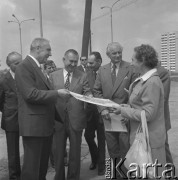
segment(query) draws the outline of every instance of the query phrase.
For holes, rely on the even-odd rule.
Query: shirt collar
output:
[[[158,71],[157,70],[156,68],[149,70],[148,72],[141,76],[137,78],[136,78],[134,82],[135,82],[141,79],[143,80],[143,82],[148,80],[152,75],[153,74]]]
[[[68,71],[66,71],[65,67],[63,70],[64,77],[67,77]],[[73,73],[72,71],[70,74],[71,78],[73,74]]]
[[[157,72],[157,69],[155,68],[150,70],[142,76],[141,77],[143,81],[145,81],[149,79],[152,75],[153,73]]]
[[[31,55],[27,55],[29,56],[33,59],[39,68],[41,68],[40,63],[37,61],[38,60]]]
[[[81,64],[81,65],[84,70],[85,71],[86,71],[86,67],[85,69],[84,65]]]
[[[117,62],[119,63],[115,63],[117,69],[119,69],[120,65],[121,62]],[[111,69],[112,69],[114,65],[111,61]]]
[[[10,71],[9,71],[13,79],[15,79],[15,74],[10,68]]]

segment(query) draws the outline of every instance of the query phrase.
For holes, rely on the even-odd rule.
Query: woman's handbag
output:
[[[148,177],[150,178],[154,178],[154,170],[152,166],[153,162],[152,161],[151,149],[150,147],[149,140],[148,129],[146,119],[145,112],[143,109],[141,112],[141,122],[137,130],[135,139],[132,145],[126,155],[126,159],[124,163],[125,167],[129,170],[131,170],[132,174],[130,174],[136,176],[136,178],[140,177],[144,178]]]

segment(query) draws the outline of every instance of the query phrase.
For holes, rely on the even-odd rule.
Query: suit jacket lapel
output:
[[[58,79],[58,83],[60,87],[60,88],[64,88],[64,80],[63,69],[60,71],[59,72]]]
[[[32,60],[29,56],[28,59],[30,63],[31,63],[34,68],[41,78],[46,85],[49,89],[52,89],[51,86],[45,77],[41,70],[34,61],[35,60]]]
[[[128,67],[124,62],[123,60],[120,65],[119,71],[118,71],[115,83],[113,88],[112,95],[114,94],[119,87],[126,76],[128,72],[127,66]]]
[[[16,88],[15,81],[10,73],[11,72],[7,72],[6,77],[8,86],[16,93],[17,92]]]
[[[111,73],[111,63],[109,63],[109,65],[108,63],[106,67],[105,65],[105,72],[106,76],[105,79],[106,77],[106,81],[108,84],[108,89],[109,87],[112,88],[113,87]]]
[[[79,77],[77,71],[74,71],[72,77],[71,83],[69,88],[70,92],[71,90],[72,92],[75,87],[80,78]]]

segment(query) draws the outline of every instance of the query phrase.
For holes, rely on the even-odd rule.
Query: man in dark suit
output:
[[[60,114],[62,119],[64,123],[56,122],[55,127],[55,135],[54,135],[56,143],[56,157],[55,168],[56,172],[55,176],[55,180],[65,180],[64,156],[66,147],[66,141],[68,137],[70,144],[68,169],[67,180],[79,180],[80,174],[80,168],[81,146],[81,142],[82,132],[86,125],[86,113],[84,109],[84,103],[78,100],[73,97],[67,98],[61,98],[57,101],[56,105],[58,113]],[[79,57],[78,52],[72,49],[70,49],[65,52],[63,59],[64,69],[59,70],[52,73],[50,78],[55,89],[59,89],[64,88],[68,89],[73,92],[80,94],[87,95],[92,95],[88,83],[87,79],[86,74],[76,69]]]
[[[80,65],[76,68],[79,70],[83,72],[86,72],[87,68],[87,57],[83,56],[81,57],[80,58]]]
[[[169,99],[170,89],[171,81],[169,73],[165,68],[160,65],[162,64],[158,64],[157,71],[161,80],[163,84],[164,90],[164,111],[165,119],[166,135],[165,149],[166,155],[166,162],[168,163],[172,163],[173,165],[173,161],[169,146],[168,139],[168,133],[167,133],[169,129],[171,129],[170,115],[169,106]]]
[[[128,94],[127,90],[128,90],[130,85],[136,77],[133,71],[133,67],[127,62],[122,60],[122,52],[123,48],[122,47],[119,43],[115,42],[113,42],[108,45],[106,53],[108,57],[109,57],[111,61],[110,63],[105,65],[100,68],[97,76],[93,90],[94,90],[94,96],[96,97],[109,99],[119,104],[127,103],[128,101]],[[106,140],[109,153],[110,157],[114,160],[120,160],[120,158],[124,158],[129,148],[129,133],[123,132],[105,132]],[[99,106],[98,108],[103,118],[107,120],[110,120],[110,110],[107,108]]]
[[[87,118],[88,118],[87,122],[87,126],[85,130],[85,134],[84,134],[87,144],[88,144],[91,156],[91,161],[92,161],[89,168],[91,170],[96,169],[96,165],[98,164],[98,175],[104,175],[105,173],[105,137],[104,126],[103,121],[99,113],[96,105],[91,104],[87,104]],[[87,63],[88,68],[87,75],[89,83],[91,89],[93,89],[93,88],[98,70],[100,67],[102,62],[102,58],[99,52],[91,52],[88,58],[88,65]],[[96,145],[95,138],[95,131],[97,134],[97,141],[98,143]]]
[[[19,140],[19,135],[18,114],[18,110],[17,91],[14,76],[15,76],[15,72],[16,68],[22,61],[22,57],[19,53],[15,52],[10,52],[12,53],[9,53],[6,60],[6,64],[10,67],[10,71],[9,71],[4,75],[0,81],[0,110],[2,113],[1,128],[5,130],[7,143],[8,163],[9,175],[9,179],[12,180],[20,180],[20,175],[21,171],[20,164]]]
[[[58,90],[54,90],[53,91],[48,79],[46,78],[41,70],[40,65],[46,62],[49,56],[51,56],[51,48],[48,40],[41,38],[37,38],[32,41],[30,49],[30,55],[27,56],[24,61],[20,64],[16,70],[15,77],[17,86],[18,94],[18,108],[19,128],[20,134],[22,137],[24,149],[24,159],[21,176],[21,180],[45,180],[47,171],[49,156],[51,148],[52,136],[54,128],[54,119],[61,121],[59,115],[55,117],[55,103],[58,98],[69,93],[64,89]]]

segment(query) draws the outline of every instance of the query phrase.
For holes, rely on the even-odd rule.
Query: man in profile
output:
[[[18,113],[18,108],[17,91],[15,81],[15,72],[17,67],[22,61],[22,56],[18,53],[16,52],[12,52],[8,54],[6,61],[7,66],[11,69],[3,75],[3,76],[0,80],[0,111],[2,112],[1,127],[1,128],[5,130],[7,145],[8,164],[9,174],[9,178],[10,180],[14,179],[16,180],[20,180],[21,169],[20,164],[19,140],[19,134]]]
[[[48,166],[49,156],[51,149],[52,137],[54,129],[54,120],[61,121],[60,117],[57,113],[55,118],[55,103],[58,98],[66,95],[69,93],[63,89],[58,90],[54,90],[43,73],[40,65],[45,63],[51,54],[51,48],[50,44],[48,40],[43,38],[36,38],[32,41],[30,49],[30,53],[16,69],[15,78],[17,86],[18,96],[18,106],[19,128],[20,134],[22,138],[24,150],[24,159],[21,176],[21,180],[42,180],[46,179],[47,170]]]
[[[91,156],[91,163],[89,169],[92,170],[96,169],[97,164],[98,166],[98,175],[104,175],[105,173],[105,133],[103,121],[99,113],[96,105],[91,104],[87,104],[87,110],[86,108],[87,114],[87,126],[85,130],[85,134],[84,134],[87,144],[88,144]],[[89,84],[92,91],[95,82],[98,71],[102,63],[102,58],[99,52],[91,52],[89,56],[87,62],[88,60],[87,67],[88,65],[87,75],[89,83]],[[95,138],[95,131],[97,135],[97,143],[96,145]]]

